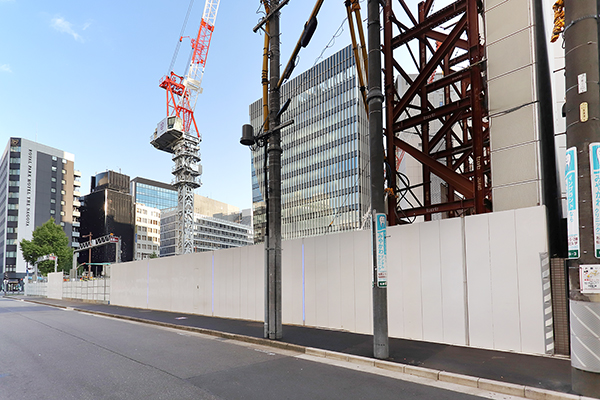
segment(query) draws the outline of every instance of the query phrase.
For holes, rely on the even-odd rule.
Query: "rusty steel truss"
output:
[[[430,221],[435,213],[450,217],[462,214],[477,214],[491,211],[491,181],[488,120],[486,100],[484,53],[484,43],[479,24],[483,17],[481,0],[459,0],[438,11],[432,11],[433,0],[420,1],[415,15],[404,0],[388,0],[384,7],[384,66],[386,109],[387,167],[388,216],[390,225],[409,222],[419,215]],[[422,182],[408,183],[399,170],[400,164],[398,160],[407,154],[422,165]],[[431,203],[432,181],[434,174],[443,192],[437,202]],[[403,139],[403,132],[419,136],[420,146],[416,146]],[[413,196],[415,201],[407,201],[408,195],[416,187],[422,188],[422,196]],[[399,94],[397,81],[403,78],[407,83],[407,89]],[[444,101],[431,102],[428,97],[434,93]]]

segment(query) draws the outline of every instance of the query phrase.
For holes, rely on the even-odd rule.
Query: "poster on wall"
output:
[[[600,293],[600,265],[580,265],[580,287],[581,293],[588,294],[596,293]]]
[[[567,220],[568,242],[568,259],[579,259],[580,251],[579,218],[578,207],[577,160],[577,154],[575,146],[566,150],[565,179],[566,184],[567,206]]]
[[[596,142],[589,145],[590,159],[590,168],[591,190],[592,201],[593,221],[594,243],[594,253],[596,258],[600,258],[600,143]]]

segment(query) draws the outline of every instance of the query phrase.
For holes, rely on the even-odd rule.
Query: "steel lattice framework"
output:
[[[157,148],[174,154],[172,158],[175,164],[171,172],[175,177],[171,183],[178,189],[178,209],[177,250],[178,254],[188,254],[194,251],[193,231],[194,213],[194,190],[200,186],[199,176],[201,172],[199,146],[201,139],[194,116],[194,112],[198,96],[202,91],[201,84],[220,0],[206,0],[202,18],[196,38],[191,39],[192,52],[187,74],[183,77],[172,72],[162,79],[159,86],[166,90],[167,102],[167,118],[161,122],[151,140],[152,144]]]
[[[387,172],[389,221],[390,225],[408,222],[414,216],[424,216],[428,221],[434,213],[446,213],[449,217],[462,213],[483,213],[491,210],[491,183],[489,139],[484,72],[484,45],[480,29],[482,14],[482,0],[459,0],[436,12],[432,12],[433,0],[420,1],[415,15],[403,0],[388,0],[384,7],[384,64],[386,111]],[[407,183],[399,170],[399,160],[407,153],[422,165],[422,184],[423,200],[407,206],[407,193],[415,187]],[[444,191],[441,202],[432,204],[431,193],[432,174],[439,177],[443,183]],[[401,132],[410,132],[419,136],[421,144],[419,148],[402,139]],[[399,93],[397,82],[402,78],[409,84],[405,92]],[[434,102],[427,97],[436,92],[444,101]]]

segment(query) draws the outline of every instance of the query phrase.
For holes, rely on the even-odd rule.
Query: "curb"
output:
[[[91,314],[99,315],[124,320],[188,331],[226,339],[266,346],[295,352],[312,356],[347,362],[354,364],[366,366],[372,366],[386,370],[438,381],[509,395],[535,400],[598,400],[594,398],[521,385],[481,378],[444,371],[374,359],[355,355],[308,347],[265,339],[195,327],[186,326],[140,318],[51,304],[34,300],[18,299],[23,301]]]

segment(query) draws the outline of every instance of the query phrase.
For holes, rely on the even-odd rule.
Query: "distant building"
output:
[[[133,197],[133,201],[144,205],[148,207],[153,207],[162,210],[177,207],[178,203],[178,196],[177,189],[169,184],[140,177],[136,177],[130,181],[130,193]]]
[[[140,177],[136,177],[130,181],[130,192],[133,198],[135,205],[135,212],[134,259],[137,260],[148,258],[153,254],[160,255],[160,211],[177,207],[178,201],[178,193],[176,188],[169,184]]]
[[[72,247],[79,247],[79,205],[80,172],[74,170],[74,155],[27,139],[10,137],[0,161],[0,270],[10,279],[18,279],[26,275],[27,267],[21,253],[18,243],[23,239],[31,240],[33,230],[53,217],[56,223],[62,227]]]
[[[202,196],[194,195],[194,252],[208,251],[250,245],[254,243],[253,236],[251,210],[241,210],[237,207]],[[161,223],[160,256],[170,256],[176,254],[177,244],[177,207],[161,211]]]
[[[130,181],[128,176],[112,171],[106,171],[91,178],[91,193],[84,197],[81,209],[81,231],[85,238],[82,242],[90,239],[86,236],[91,233],[93,239],[111,234],[121,238],[121,261],[132,261],[134,246],[134,211],[132,197],[129,193],[129,185]],[[115,250],[116,246],[107,245],[91,249],[91,263],[115,262],[116,258]],[[78,263],[88,262],[89,253],[84,251],[79,254]]]
[[[140,260],[150,258],[154,255],[158,257],[160,253],[160,232],[161,212],[158,208],[148,207],[140,203],[135,203],[135,235],[134,260]]]
[[[361,228],[363,217],[370,209],[368,121],[361,97],[352,48],[348,46],[283,85],[281,89],[282,102],[291,99],[290,107],[281,117],[282,122],[293,119],[295,124],[282,130],[281,136],[283,152],[281,177],[282,238],[287,239],[319,235]],[[256,242],[264,242],[266,215],[264,192],[264,150],[254,151],[252,163],[254,227]],[[250,118],[255,134],[259,133],[263,124],[262,99],[250,104]]]

